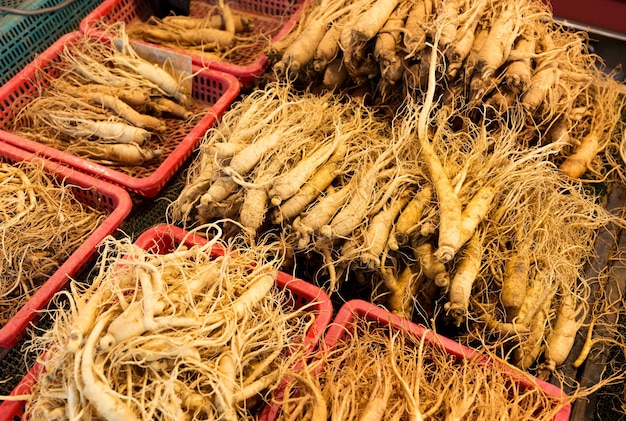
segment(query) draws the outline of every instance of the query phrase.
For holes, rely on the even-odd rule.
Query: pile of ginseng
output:
[[[141,40],[177,50],[218,60],[226,58],[238,49],[251,43],[256,43],[260,41],[251,36],[247,38],[242,34],[252,31],[254,23],[251,18],[233,10],[223,0],[219,0],[213,7],[209,7],[205,16],[201,17],[178,15],[169,15],[162,18],[152,16],[145,22],[137,22],[128,27],[128,34],[131,38]],[[197,6],[192,1],[190,8],[195,7],[199,9],[204,2],[196,2]]]
[[[33,339],[32,347],[46,353],[41,360],[44,370],[29,396],[25,414],[29,419],[180,420],[200,420],[213,419],[234,420],[253,419],[289,366],[303,358],[307,351],[305,336],[314,319],[306,304],[299,308],[290,307],[291,292],[274,286],[279,264],[270,242],[250,249],[233,240],[225,242],[217,225],[200,232],[210,238],[206,245],[178,246],[162,255],[150,252],[130,243],[128,238],[106,240],[88,289],[84,290],[75,282],[64,296],[70,303],[52,313],[56,322],[43,335]],[[212,255],[211,248],[224,247],[225,255]]]
[[[86,205],[76,198],[70,185],[61,183],[43,169],[41,162],[22,162],[18,166],[0,162],[0,177],[2,188],[0,199],[2,206],[2,214],[0,222],[0,241],[2,245],[0,260],[0,326],[4,326],[17,312],[32,295],[74,252],[91,234],[104,218],[103,212]]]
[[[562,153],[560,142],[529,146],[520,142],[521,123],[485,119],[478,124],[450,106],[434,110],[409,100],[389,117],[388,108],[376,109],[346,95],[302,93],[286,83],[275,82],[250,93],[225,113],[220,124],[207,133],[189,171],[185,188],[168,210],[173,221],[191,225],[226,217],[236,220],[251,239],[273,231],[283,232],[285,247],[298,268],[316,267],[312,277],[329,292],[348,299],[365,290],[370,295],[365,297],[406,318],[455,326],[466,341],[494,347],[516,365],[527,369],[540,367],[547,376],[568,357],[576,334],[588,313],[589,282],[583,276],[584,266],[592,254],[597,230],[619,220],[602,207],[596,194],[558,169],[553,160]],[[605,88],[593,100],[611,102],[618,95]],[[600,119],[607,108],[594,109]]]
[[[272,402],[279,408],[277,420],[307,419],[320,420],[476,420],[553,420],[566,401],[546,393],[528,378],[529,386],[525,386],[502,368],[501,362],[487,361],[486,357],[460,359],[447,353],[443,345],[414,337],[400,329],[392,330],[372,322],[359,320],[349,325],[340,341],[328,348],[323,348],[319,358],[304,371],[289,374],[289,381],[279,397]]]
[[[120,28],[113,28],[110,35],[119,35],[121,43],[110,43],[104,40],[85,36],[70,45],[65,46],[60,53],[60,62],[49,65],[46,73],[40,71],[35,82],[42,86],[37,96],[22,109],[14,120],[12,130],[17,134],[63,151],[108,165],[125,166],[137,166],[160,159],[164,152],[160,146],[173,119],[181,121],[180,126],[192,121],[196,113],[191,106],[193,101],[180,76],[137,55]]]
[[[530,0],[516,2],[505,0],[417,0],[347,0],[339,1],[319,0],[311,3],[299,29],[270,47],[267,53],[276,61],[273,65],[279,76],[298,78],[331,89],[374,82],[373,94],[382,98],[426,89],[429,84],[429,67],[432,59],[436,60],[438,92],[448,101],[462,100],[472,103],[487,103],[503,109],[519,99],[528,111],[556,112],[555,107],[569,104],[590,81],[587,71],[594,66],[594,58],[586,52],[583,34],[568,33],[554,20],[546,3]]]
[[[319,0],[311,3],[298,29],[269,47],[268,54],[273,63],[274,77],[298,81],[300,85],[323,90],[348,90],[373,102],[386,104],[403,102],[408,95],[419,102],[429,87],[434,89],[435,107],[452,106],[477,122],[485,116],[506,114],[525,125],[517,136],[531,145],[559,141],[572,154],[575,149],[596,150],[606,141],[607,128],[600,122],[589,127],[585,121],[595,106],[590,91],[597,82],[601,60],[589,52],[586,33],[570,31],[554,20],[546,2],[531,0],[516,1],[506,0],[348,0],[338,1]],[[574,178],[584,174],[584,164],[567,170]],[[616,82],[612,89],[625,91]]]

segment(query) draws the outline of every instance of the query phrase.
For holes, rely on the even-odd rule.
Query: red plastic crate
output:
[[[476,350],[469,348],[410,321],[408,319],[397,316],[380,307],[368,302],[354,299],[347,302],[340,308],[325,334],[318,352],[324,352],[332,348],[340,341],[356,320],[360,319],[373,322],[381,326],[405,332],[416,339],[424,338],[425,346],[435,346],[439,347],[449,354],[459,359],[471,359],[487,363],[500,364],[503,372],[524,388],[530,388],[539,387],[546,395],[554,397],[562,402],[563,406],[554,418],[554,421],[568,421],[571,413],[571,405],[564,393],[560,388],[519,370],[499,360],[495,360]],[[269,404],[264,410],[259,419],[263,421],[276,420],[281,408],[276,404]]]
[[[167,130],[157,145],[163,152],[162,158],[151,163],[132,167],[132,173],[121,172],[121,167],[106,166],[16,135],[10,132],[11,123],[14,118],[38,93],[38,89],[47,87],[46,81],[39,82],[35,75],[40,69],[51,77],[58,77],[60,72],[57,66],[62,60],[60,54],[66,46],[71,47],[84,35],[79,32],[73,32],[62,37],[30,64],[0,88],[0,140],[29,151],[38,152],[52,160],[58,161],[87,173],[121,186],[128,190],[147,197],[154,197],[181,167],[199,144],[206,131],[214,125],[218,119],[240,93],[240,83],[234,76],[221,72],[203,69],[198,66],[193,66],[193,86],[192,97],[200,102],[202,108],[194,111],[209,111],[190,129],[185,130],[181,120],[167,119]],[[110,42],[107,40],[93,38],[98,42]]]
[[[249,36],[261,36],[259,41],[248,47],[238,49],[236,56],[226,61],[219,61],[211,60],[201,56],[179,51],[184,54],[190,55],[195,64],[233,74],[246,84],[262,74],[270,64],[264,50],[270,37],[274,42],[281,39],[296,25],[307,0],[233,0],[227,3],[233,11],[251,18],[254,26]],[[127,27],[131,27],[133,23],[146,20],[155,13],[155,3],[150,0],[105,0],[101,5],[83,19],[80,25],[81,31],[85,33],[99,33],[97,24],[105,25],[120,21],[124,22]],[[189,16],[196,17],[204,17],[212,6],[216,4],[216,0],[191,1]],[[140,42],[149,45],[153,45],[142,41]]]
[[[28,326],[39,318],[42,309],[46,307],[55,293],[65,286],[70,277],[77,275],[83,271],[95,257],[98,246],[103,239],[114,232],[130,212],[132,204],[129,194],[124,190],[118,187],[78,172],[63,165],[45,160],[37,155],[0,142],[0,161],[12,163],[42,159],[44,170],[58,181],[73,186],[72,191],[75,197],[82,203],[104,211],[108,214],[100,224],[74,252],[39,288],[33,295],[8,323],[0,329],[0,347],[9,348],[15,346],[24,335]]]
[[[554,421],[568,421],[571,411],[571,405],[567,400],[565,394],[560,388],[513,367],[501,361],[493,359],[474,349],[470,348],[412,322],[406,319],[395,315],[371,303],[360,300],[350,300],[341,307],[323,339],[324,347],[330,348],[340,340],[346,331],[346,327],[350,326],[356,318],[368,320],[397,330],[401,330],[418,339],[424,338],[425,344],[442,348],[449,354],[459,359],[470,359],[501,365],[501,370],[524,388],[530,388],[539,387],[546,395],[554,397],[561,401],[564,405],[554,418]]]
[[[312,349],[320,343],[325,330],[329,324],[333,314],[333,307],[330,298],[324,291],[312,284],[280,271],[276,280],[277,287],[289,290],[294,302],[287,303],[296,309],[309,304],[309,310],[315,314],[315,321],[307,333],[305,341]],[[144,249],[159,254],[163,254],[173,251],[177,245],[182,243],[189,247],[196,245],[203,245],[207,243],[207,239],[175,226],[166,224],[161,224],[147,230],[136,239],[135,244]],[[42,365],[37,362],[24,377],[11,393],[12,396],[28,394],[36,380],[41,373]],[[22,417],[25,401],[5,401],[0,407],[0,421],[8,421]],[[218,246],[214,246],[211,252],[212,256],[219,256],[224,254],[224,250]]]

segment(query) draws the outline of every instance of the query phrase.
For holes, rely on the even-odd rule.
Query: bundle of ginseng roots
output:
[[[282,395],[272,403],[279,408],[277,420],[311,419],[318,420],[449,420],[464,420],[481,421],[501,419],[520,420],[553,420],[567,400],[548,395],[527,375],[514,378],[509,367],[504,370],[500,360],[489,360],[482,355],[460,359],[446,352],[445,347],[436,340],[425,341],[426,336],[417,338],[399,328],[390,329],[373,322],[358,319],[343,327],[342,338],[328,347],[322,347],[315,360],[303,372],[289,373],[289,380]],[[525,386],[518,382],[520,377],[526,380]]]
[[[582,270],[592,254],[597,230],[617,220],[599,204],[597,196],[559,171],[550,159],[562,152],[560,142],[531,147],[519,143],[518,134],[524,126],[513,121],[485,120],[479,124],[448,106],[432,112],[409,99],[389,122],[385,111],[366,106],[346,95],[299,93],[288,84],[272,83],[235,103],[218,126],[208,132],[189,171],[184,189],[167,210],[173,221],[191,225],[225,217],[237,220],[251,240],[271,230],[283,233],[288,254],[294,256],[296,270],[316,269],[309,275],[328,291],[345,299],[364,297],[412,320],[447,324],[467,343],[477,340],[480,346],[494,347],[519,367],[536,368],[538,363],[546,376],[566,360],[576,333],[591,310],[586,304],[590,289]],[[616,99],[609,89],[600,89],[592,96],[598,105],[592,121],[605,122],[603,101],[611,105]]]
[[[0,327],[5,325],[17,312],[32,295],[74,252],[91,234],[104,218],[103,212],[85,205],[74,196],[71,185],[61,183],[43,169],[41,162],[24,163],[16,165],[0,162],[0,177],[3,187],[0,199],[2,206],[2,216],[0,222],[0,239],[2,244],[0,262]]]
[[[193,123],[200,113],[178,75],[139,56],[128,42],[123,29],[119,25],[111,30],[110,35],[119,36],[122,41],[119,47],[112,43],[86,35],[71,45],[65,46],[61,52],[59,62],[50,65],[46,72],[39,72],[34,83],[41,87],[37,96],[22,109],[14,120],[12,126],[14,133],[66,152],[104,164],[117,166],[124,171],[133,171],[132,167],[159,160],[164,153],[162,149],[163,137],[170,135],[173,125],[182,128]]]
[[[189,12],[194,16],[177,15],[173,14],[160,18],[152,15],[146,22],[136,22],[128,27],[128,34],[131,38],[141,40],[208,58],[221,60],[236,54],[242,48],[249,48],[254,44],[258,44],[262,41],[260,37],[241,35],[253,30],[254,22],[250,17],[232,9],[224,0],[219,0],[216,5],[211,6],[202,1],[196,1],[190,2],[190,9],[199,13]],[[207,8],[205,16],[198,16],[203,8]]]
[[[568,30],[554,21],[547,5],[542,1],[468,0],[347,0],[339,2],[321,0],[311,3],[298,28],[268,48],[268,55],[273,61],[274,78],[294,80],[312,90],[348,90],[357,95],[372,98],[374,103],[396,104],[411,95],[417,102],[430,85],[435,85],[436,106],[452,106],[477,122],[486,115],[516,114],[512,117],[524,121],[525,129],[518,133],[518,137],[531,145],[561,140],[563,148],[572,154],[590,136],[587,150],[597,148],[597,138],[607,134],[601,131],[581,132],[578,127],[582,119],[589,115],[592,105],[588,102],[589,88],[600,76],[601,59],[589,53],[586,34]],[[572,177],[580,177],[584,171],[584,166],[566,169]],[[430,73],[431,62],[435,67],[434,75]],[[616,81],[614,89],[624,89]]]
[[[305,337],[314,320],[307,304],[295,309],[290,304],[294,299],[289,291],[275,286],[279,263],[271,243],[250,248],[233,239],[227,242],[222,237],[218,226],[204,227],[198,232],[212,238],[204,245],[174,245],[173,249],[161,254],[150,252],[130,243],[128,238],[104,240],[101,257],[90,278],[91,284],[84,290],[84,284],[72,283],[70,290],[59,295],[59,309],[53,312],[54,324],[43,335],[33,338],[30,349],[42,354],[43,371],[31,391],[24,414],[31,419],[164,420],[201,420],[212,419],[235,420],[253,419],[278,384],[287,367],[301,360],[308,353]],[[223,247],[224,255],[211,255],[213,246]]]

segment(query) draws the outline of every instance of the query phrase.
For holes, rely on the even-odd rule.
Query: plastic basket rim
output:
[[[348,325],[358,318],[365,319],[393,329],[402,329],[410,335],[421,340],[423,336],[426,343],[438,345],[457,358],[479,358],[486,362],[494,362],[502,365],[506,375],[511,376],[512,380],[518,383],[523,387],[538,387],[546,394],[561,401],[562,407],[554,416],[553,421],[568,421],[571,413],[571,405],[563,390],[556,386],[502,362],[494,360],[477,350],[468,347],[432,331],[405,318],[398,316],[375,304],[359,299],[352,299],[344,303],[339,309],[335,317],[328,328],[322,342],[323,349],[329,349],[340,340],[347,330]]]
[[[213,126],[230,105],[238,96],[240,92],[240,81],[232,75],[224,72],[203,68],[194,64],[192,68],[196,78],[202,76],[211,81],[218,81],[225,84],[225,90],[210,108],[204,117],[193,126],[185,137],[155,170],[152,174],[146,177],[133,177],[85,158],[80,157],[20,136],[0,128],[0,139],[19,148],[33,152],[37,151],[50,160],[58,161],[98,178],[105,180],[148,198],[155,197],[199,144],[206,130]],[[47,66],[59,53],[66,46],[86,35],[79,31],[73,31],[61,37],[54,43],[6,83],[0,87],[0,101],[6,100],[7,96],[16,92],[19,86],[26,80],[32,80],[37,68]],[[107,43],[107,39],[95,38]]]
[[[113,203],[113,208],[104,219],[85,240],[65,261],[38,289],[32,296],[0,330],[0,347],[9,349],[16,345],[28,326],[42,309],[48,304],[54,294],[60,290],[75,273],[85,259],[90,258],[95,252],[98,245],[104,238],[115,231],[130,212],[132,208],[132,201],[129,194],[122,188],[92,177],[58,163],[50,161],[36,153],[25,151],[4,142],[0,141],[0,157],[11,159],[15,161],[26,161],[41,160],[45,171],[54,176],[57,180],[86,189],[91,189],[112,199]]]
[[[219,60],[211,59],[194,54],[162,46],[152,43],[138,40],[131,37],[130,40],[140,44],[158,47],[168,51],[173,51],[190,56],[194,64],[207,68],[228,73],[233,75],[239,79],[242,83],[248,83],[263,73],[269,65],[269,58],[265,53],[261,52],[254,61],[246,65],[240,65],[224,60]],[[114,8],[120,0],[105,0],[82,20],[79,25],[79,29],[84,33],[93,33],[94,35],[103,36],[104,32],[96,28],[95,24]],[[285,21],[283,26],[271,40],[276,41],[282,38],[290,32],[295,26],[300,18],[304,8],[309,0],[304,0],[297,8],[289,19]]]

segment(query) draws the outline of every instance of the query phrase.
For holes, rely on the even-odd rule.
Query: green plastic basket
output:
[[[0,13],[0,85],[4,84],[30,62],[35,56],[43,51],[63,35],[78,29],[81,20],[100,4],[102,0],[75,0],[75,1],[58,10],[42,14],[29,16]],[[59,4],[64,0],[27,0],[17,4],[0,0],[0,4],[22,10],[34,10],[53,7]]]

